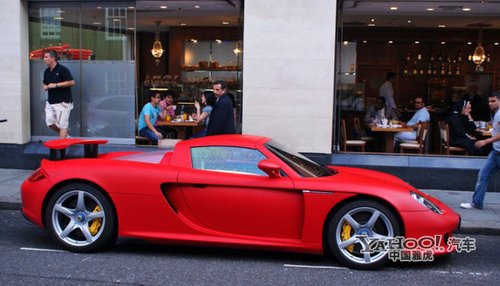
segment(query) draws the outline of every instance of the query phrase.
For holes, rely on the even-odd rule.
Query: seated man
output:
[[[382,123],[379,121],[383,118],[386,118],[388,120],[397,120],[398,118],[396,112],[393,108],[390,107],[385,105],[386,101],[384,97],[378,96],[376,100],[375,106],[370,106],[367,111],[366,113],[365,120],[365,124],[370,125],[374,124],[375,123]]]
[[[151,96],[151,101],[144,106],[139,116],[138,123],[138,127],[139,135],[148,138],[153,144],[157,145],[159,140],[165,138],[166,132],[157,126],[155,127],[153,124],[157,119],[161,112],[159,105],[161,98],[159,93],[154,94],[154,92]]]
[[[399,132],[394,135],[394,143],[400,142],[406,140],[416,140],[417,135],[416,132],[419,122],[430,122],[430,115],[424,104],[423,98],[417,96],[414,101],[414,105],[416,111],[412,118],[407,122],[407,126],[413,129],[413,131],[403,132]]]

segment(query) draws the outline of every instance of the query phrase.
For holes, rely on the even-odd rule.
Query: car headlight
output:
[[[417,193],[410,191],[411,196],[418,202],[423,205],[423,206],[436,213],[441,214],[443,213],[436,205],[429,200]]]

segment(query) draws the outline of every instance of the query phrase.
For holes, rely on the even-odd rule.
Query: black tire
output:
[[[389,261],[387,251],[380,251],[369,254],[361,252],[365,249],[360,238],[356,238],[356,235],[366,235],[367,237],[363,242],[369,242],[375,235],[379,238],[390,238],[401,235],[401,228],[396,218],[390,209],[379,203],[371,200],[362,199],[348,203],[342,207],[332,216],[327,225],[327,244],[330,251],[339,261],[350,268],[361,269],[375,269],[381,267]]]
[[[46,224],[55,240],[62,245],[65,249],[75,252],[91,252],[99,250],[115,242],[117,225],[115,211],[108,198],[101,193],[101,191],[92,186],[79,183],[65,186],[55,192],[51,197],[48,203],[45,213]]]

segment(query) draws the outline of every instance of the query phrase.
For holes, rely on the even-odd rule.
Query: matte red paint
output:
[[[119,236],[140,238],[169,243],[216,245],[251,248],[261,248],[320,254],[324,253],[323,241],[325,222],[338,205],[347,200],[355,199],[360,196],[380,201],[392,209],[400,220],[406,236],[417,238],[426,235],[451,234],[459,225],[459,216],[444,204],[422,193],[396,177],[379,172],[347,167],[330,167],[338,171],[335,175],[317,178],[302,178],[263,145],[271,139],[265,137],[244,135],[220,135],[178,142],[173,152],[166,151],[157,163],[151,163],[126,160],[126,155],[141,156],[138,152],[119,152],[104,154],[96,158],[76,159],[57,161],[43,160],[41,166],[45,176],[41,180],[34,182],[26,180],[21,187],[23,212],[28,219],[39,226],[44,227],[42,208],[57,185],[70,181],[88,182],[99,187],[111,200],[117,214]],[[259,149],[270,161],[269,167],[279,166],[286,176],[280,177],[253,176],[192,169],[190,148],[201,146],[235,146]],[[442,215],[433,212],[416,202],[409,194],[410,190],[430,198],[444,211]],[[88,141],[55,141],[46,145],[57,149],[74,144],[84,144]],[[94,144],[103,144],[100,140],[93,140]]]

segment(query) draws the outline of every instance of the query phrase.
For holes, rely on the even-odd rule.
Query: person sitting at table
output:
[[[175,116],[175,108],[173,104],[173,93],[171,90],[167,90],[161,97],[162,97],[162,99],[159,103],[159,107],[161,111],[160,116],[161,120],[162,118],[164,121],[168,114],[172,120]],[[161,94],[158,91],[157,94]]]
[[[471,105],[469,101],[463,100],[459,100],[452,105],[449,115],[445,119],[449,126],[450,138],[450,145],[456,147],[460,147],[466,149],[470,155],[479,155],[483,152],[475,148],[474,145],[476,140],[477,140],[474,136],[470,135],[476,130],[476,126],[472,117],[470,113],[471,111]]]
[[[203,122],[204,126],[205,126],[203,130],[194,135],[193,134],[193,138],[197,138],[206,136],[206,130],[208,125],[211,112],[216,101],[215,96],[213,92],[207,90],[202,94],[201,98],[201,102],[204,106],[202,110],[199,101],[195,101],[196,115],[194,112],[192,115],[193,119],[197,122]]]
[[[163,94],[159,92],[156,92],[156,95],[160,94],[161,99],[158,105],[160,109],[160,113],[155,123],[154,124],[155,128],[161,130],[161,134],[167,134],[169,138],[177,138],[177,130],[173,129],[168,126],[159,126],[159,121],[164,120],[170,119],[171,120],[175,118],[175,107],[173,104],[173,97],[174,93],[170,90],[168,90]]]
[[[385,105],[386,101],[384,97],[380,96],[376,98],[375,106],[370,106],[367,111],[365,117],[365,124],[370,125],[377,124],[381,124],[381,119],[385,118],[389,120],[397,120],[398,118],[396,111],[390,107]]]
[[[158,117],[161,112],[159,105],[161,98],[160,93],[152,93],[150,97],[150,102],[144,105],[139,116],[138,121],[138,128],[139,136],[145,137],[149,139],[154,145],[158,145],[158,140],[162,139],[168,136],[169,131],[164,130],[161,126],[154,126],[152,122],[156,122]]]
[[[414,100],[414,104],[416,112],[412,117],[405,125],[415,130],[404,132],[399,132],[394,135],[394,143],[400,142],[406,140],[416,140],[416,136],[417,136],[416,132],[419,122],[430,122],[430,115],[428,111],[425,106],[424,101],[422,97],[416,97]]]

